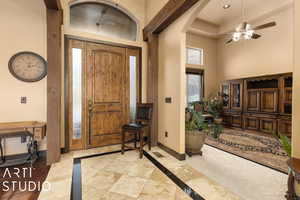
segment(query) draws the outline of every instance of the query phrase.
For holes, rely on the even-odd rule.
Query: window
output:
[[[186,89],[187,95],[186,93],[187,99],[187,105],[190,103],[195,102],[202,101],[202,100],[204,96],[204,79],[203,70],[191,69],[187,69],[186,74],[187,77],[186,78],[187,85]]]
[[[130,117],[132,121],[135,121],[136,112],[137,96],[137,60],[136,56],[131,56],[129,57],[130,75]]]
[[[86,2],[88,3],[83,3],[72,5],[70,8],[70,27],[86,32],[94,33],[109,37],[121,38],[126,40],[137,41],[137,22],[125,13],[117,8],[106,4],[100,3]]]
[[[187,63],[187,64],[198,65],[203,65],[203,49],[197,48],[187,47],[186,53],[187,59],[186,57]]]
[[[82,98],[81,100],[82,94],[82,86],[81,88],[82,82],[82,50],[77,48],[72,48],[72,90],[73,98],[72,96],[73,102],[73,111],[72,115],[73,123],[73,139],[80,139],[81,137],[81,132],[82,112]]]

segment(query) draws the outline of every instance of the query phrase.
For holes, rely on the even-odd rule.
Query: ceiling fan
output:
[[[225,43],[228,44],[232,42],[236,42],[242,39],[248,40],[253,39],[257,39],[261,37],[261,35],[257,34],[256,31],[276,26],[276,22],[271,22],[264,24],[252,27],[252,25],[248,23],[245,19],[245,11],[244,0],[240,0],[242,1],[242,10],[241,8],[243,22],[235,29],[235,31],[230,33],[231,35],[231,39],[230,39]]]
[[[253,27],[248,23],[246,22],[244,22],[238,26],[232,34],[232,38],[225,43],[228,44],[232,42],[236,42],[240,40],[241,39],[247,39],[245,40],[253,39],[257,39],[261,37],[261,35],[257,34],[256,31],[276,26],[276,22],[271,22]]]

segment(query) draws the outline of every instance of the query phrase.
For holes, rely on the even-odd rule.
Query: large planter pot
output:
[[[214,121],[216,124],[222,124],[223,120],[223,118],[215,118]]]
[[[186,152],[189,156],[196,155],[202,155],[202,151],[201,150],[204,144],[206,136],[206,133],[201,131],[186,131]]]

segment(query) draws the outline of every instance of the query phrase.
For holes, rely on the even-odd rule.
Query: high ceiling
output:
[[[217,25],[221,25],[228,24],[238,19],[241,20],[242,12],[242,0],[210,0],[207,6],[199,13],[198,18]],[[245,20],[251,19],[256,16],[262,15],[275,9],[277,9],[293,2],[293,0],[244,0],[245,14]],[[226,4],[230,4],[232,6],[228,9],[224,9],[223,6]]]

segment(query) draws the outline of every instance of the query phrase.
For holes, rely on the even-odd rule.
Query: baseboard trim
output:
[[[185,154],[181,154],[166,146],[158,142],[158,147],[159,147],[174,157],[180,161],[182,161],[186,159],[186,155]]]

